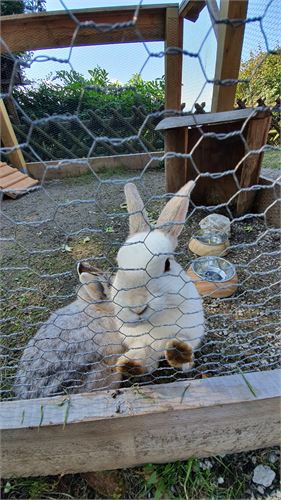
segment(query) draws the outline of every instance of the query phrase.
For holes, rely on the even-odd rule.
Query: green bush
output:
[[[114,146],[109,142],[97,140],[92,156],[108,154],[115,154],[138,152],[144,150],[143,144],[149,150],[163,149],[163,140],[161,135],[154,131],[153,116],[146,125],[139,139],[124,142],[125,138],[137,135],[147,115],[156,111],[163,109],[165,89],[164,77],[146,82],[137,73],[124,85],[117,82],[111,82],[105,69],[97,67],[88,71],[89,77],[87,78],[75,71],[57,71],[54,76],[50,75],[47,79],[41,80],[37,86],[29,85],[15,89],[14,96],[20,106],[22,113],[20,118],[24,125],[14,127],[21,142],[25,139],[32,121],[46,117],[52,117],[44,123],[39,123],[37,127],[33,128],[30,143],[40,158],[45,159],[71,158],[86,156],[94,141],[95,137],[113,137],[117,140]]]

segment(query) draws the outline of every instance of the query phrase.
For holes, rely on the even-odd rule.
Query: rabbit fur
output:
[[[119,251],[117,256],[118,268],[111,287],[111,297],[119,324],[118,329],[124,335],[126,352],[117,361],[118,369],[121,373],[140,374],[151,372],[158,367],[159,359],[165,355],[169,365],[188,371],[192,365],[192,352],[200,343],[204,335],[204,318],[201,298],[196,288],[180,265],[176,262],[174,254],[177,244],[177,239],[183,229],[189,204],[190,193],[194,184],[191,180],[179,190],[169,201],[161,212],[155,227],[151,228],[139,192],[134,184],[128,183],[125,187],[125,193],[129,215],[130,233],[129,237]]]
[[[107,300],[108,288],[107,277],[94,268],[81,262],[78,266],[78,273],[81,284],[75,301],[51,314],[50,318],[43,324],[34,337],[30,339],[20,360],[14,387],[15,393],[18,398],[25,399],[48,396],[65,392],[75,393],[105,388],[114,388],[120,385],[121,375],[115,369],[117,359],[124,350],[122,343],[122,336],[115,330],[116,325],[112,303]]]

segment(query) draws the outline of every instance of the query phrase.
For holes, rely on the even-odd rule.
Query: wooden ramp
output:
[[[28,175],[21,172],[18,169],[11,167],[4,162],[0,162],[0,187],[8,197],[14,198],[25,193],[32,187],[37,184],[38,184],[38,180],[30,178]]]

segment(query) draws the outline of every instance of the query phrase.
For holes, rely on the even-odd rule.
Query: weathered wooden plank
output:
[[[181,4],[180,5],[179,10],[180,16],[184,18],[193,22],[195,22],[198,18],[201,11],[202,11],[206,4],[205,0],[201,1],[202,0],[183,0]]]
[[[179,12],[178,8],[168,8],[166,12],[166,33],[165,48],[166,52],[165,61],[165,109],[180,111],[181,107],[182,68],[182,53],[168,53],[175,48],[182,49],[183,45],[183,18],[179,17]],[[184,182],[180,183],[184,178],[184,171],[181,167],[182,161],[175,157],[165,158],[166,191],[173,192],[177,191],[176,186],[182,186]],[[165,153],[174,152],[183,152],[184,142],[181,138],[184,137],[184,132],[175,135],[174,132],[167,131],[165,135]]]
[[[152,168],[159,165],[159,162],[163,156],[164,152],[160,151],[157,152],[145,153],[129,154],[109,156],[95,157],[77,159],[76,161],[67,159],[63,160],[56,160],[37,162],[33,162],[27,163],[27,170],[33,177],[40,180],[44,177],[44,180],[56,179],[61,178],[78,176],[93,171],[98,172],[103,170],[123,167],[129,170],[141,170],[148,166]]]
[[[22,180],[27,178],[27,175],[22,173],[19,171],[18,170],[14,170],[14,172],[0,179],[0,188],[5,189],[10,186]]]
[[[183,47],[183,20],[179,16],[178,8],[167,8],[166,13],[165,49],[166,53],[165,60],[165,108],[179,111],[181,108],[181,98],[182,76],[182,55],[181,51]],[[172,49],[178,49],[178,52],[177,52]]]
[[[246,136],[246,140],[248,148],[248,152],[259,150],[262,145],[266,144],[271,122],[271,114],[262,120],[250,120],[250,121],[247,127]],[[259,178],[263,154],[262,152],[257,154],[252,154],[246,157],[242,169],[240,183],[241,188],[248,188],[259,183]],[[239,193],[237,201],[237,207],[236,211],[238,216],[239,215],[246,213],[253,205],[257,192],[248,190],[250,191],[243,191]]]
[[[160,41],[165,39],[165,18],[167,5],[158,5],[144,6],[140,8],[136,19],[134,18],[137,6],[71,10],[71,14],[66,11],[47,12],[31,14],[25,14],[1,17],[1,36],[11,52],[52,48],[120,43],[148,41]],[[3,44],[0,51],[5,52]],[[110,25],[114,25],[116,29],[111,29]],[[79,23],[84,23],[79,27]],[[99,24],[104,26],[95,26]]]
[[[2,436],[2,476],[30,476],[82,472],[127,467],[152,462],[164,462],[185,459],[191,456],[201,457],[264,447],[278,444],[280,437],[280,369],[266,372],[246,373],[244,379],[240,374],[167,384],[85,394],[33,400],[2,402],[0,407]]]
[[[1,133],[1,139],[5,147],[14,147],[18,146],[18,142],[15,134],[9,117],[4,103],[3,99],[0,99],[0,111]],[[10,162],[17,168],[25,168],[26,164],[22,153],[20,149],[16,149],[8,154]]]
[[[230,111],[215,113],[194,114],[190,115],[175,117],[171,117],[163,119],[156,127],[156,130],[165,130],[175,128],[184,127],[188,127],[221,123],[225,122],[229,122],[238,121],[245,119],[252,115],[253,117],[257,115],[263,116],[263,112],[256,108],[257,109],[242,109]]]
[[[218,8],[216,0],[206,0],[206,2],[207,8],[209,13],[213,28],[217,41],[218,39],[219,34],[218,31],[218,25],[216,22],[219,18],[220,20],[220,15],[219,8]]]
[[[7,165],[2,165],[4,166],[0,166],[0,179],[4,177],[6,177],[11,174],[15,172],[15,169]]]
[[[185,168],[186,162],[185,158],[178,156],[173,156],[173,155],[186,153],[187,137],[187,129],[183,128],[173,129],[165,131],[165,154],[169,156],[165,160],[165,167],[166,189],[167,193],[175,193],[185,184],[186,180],[186,170]]]
[[[218,38],[215,74],[215,81],[228,80],[237,80],[239,75],[245,25],[242,21],[246,19],[247,14],[248,0],[225,0],[221,2],[220,15],[220,20],[226,20],[227,23],[218,24]],[[213,88],[212,107],[213,112],[223,111],[232,109],[234,104],[237,83],[226,84],[215,83]],[[236,21],[241,20],[241,23]]]

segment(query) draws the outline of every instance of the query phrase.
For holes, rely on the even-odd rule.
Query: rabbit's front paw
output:
[[[174,339],[167,342],[166,347],[165,356],[170,366],[176,368],[183,368],[184,371],[186,371],[192,367],[193,361],[193,356],[192,347],[188,344],[182,341]]]
[[[125,354],[118,359],[117,364],[117,370],[121,375],[126,376],[136,376],[143,375],[145,371],[143,365],[138,361],[137,360],[128,358]]]

